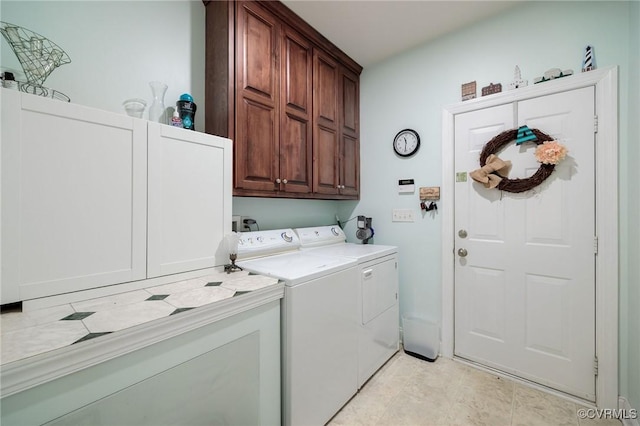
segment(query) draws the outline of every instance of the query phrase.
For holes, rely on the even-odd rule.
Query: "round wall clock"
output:
[[[393,147],[396,154],[402,157],[409,157],[416,153],[420,146],[420,140],[419,136],[417,132],[411,129],[404,129],[397,134],[394,139],[393,143]]]

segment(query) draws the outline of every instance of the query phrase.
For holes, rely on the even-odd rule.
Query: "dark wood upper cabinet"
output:
[[[359,75],[362,68],[279,1],[206,1],[206,39],[205,124],[206,132],[231,138],[234,142],[234,195],[246,196],[345,199],[357,199],[359,195]]]

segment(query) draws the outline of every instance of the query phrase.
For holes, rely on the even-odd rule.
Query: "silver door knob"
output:
[[[458,255],[461,257],[466,257],[468,253],[466,249],[462,248],[461,247],[458,251]]]
[[[287,178],[286,180],[285,178],[282,182],[282,183],[287,184],[288,182]]]
[[[278,184],[282,183],[281,182],[281,179],[279,178],[278,178],[274,181]]]

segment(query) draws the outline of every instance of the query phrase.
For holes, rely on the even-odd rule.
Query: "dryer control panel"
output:
[[[302,228],[296,228],[294,232],[298,235],[302,248],[322,246],[339,243],[344,243],[346,240],[346,236],[341,228],[337,225],[329,225],[331,226],[326,226]]]
[[[245,259],[288,252],[300,249],[300,241],[297,235],[291,228],[286,229],[246,232],[239,233],[240,237],[238,245],[238,259]]]

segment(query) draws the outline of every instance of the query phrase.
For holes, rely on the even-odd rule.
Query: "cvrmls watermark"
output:
[[[619,420],[638,419],[638,413],[636,409],[624,410],[626,409],[608,409],[586,408],[582,408],[577,410],[577,416],[581,419],[614,419]]]

